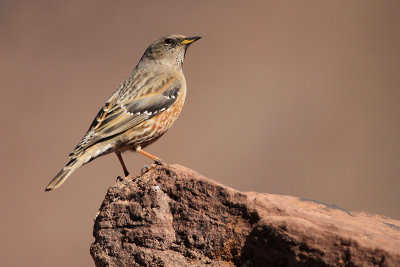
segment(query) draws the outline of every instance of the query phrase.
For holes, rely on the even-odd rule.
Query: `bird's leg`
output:
[[[156,164],[161,165],[163,164],[161,160],[161,159],[156,156],[155,156],[150,153],[143,150],[142,150],[140,146],[136,146],[135,149],[136,151],[149,158],[153,160]]]
[[[115,152],[119,160],[124,172],[124,175],[127,176],[129,175],[129,173],[125,165],[122,157],[120,152]]]

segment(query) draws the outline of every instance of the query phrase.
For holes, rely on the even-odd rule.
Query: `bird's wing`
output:
[[[142,82],[143,86],[139,89],[134,90],[131,94],[121,97],[116,93],[110,98],[99,112],[93,121],[87,133],[69,156],[73,158],[89,147],[103,140],[119,134],[155,116],[160,114],[170,107],[176,101],[178,96],[181,92],[183,86],[182,81],[172,74],[170,75],[164,75],[155,76],[149,77],[149,82]]]

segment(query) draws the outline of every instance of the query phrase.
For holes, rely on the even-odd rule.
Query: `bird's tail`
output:
[[[62,185],[71,174],[78,168],[83,165],[82,161],[75,158],[68,162],[64,168],[54,177],[46,188],[45,191],[49,191],[57,188]]]

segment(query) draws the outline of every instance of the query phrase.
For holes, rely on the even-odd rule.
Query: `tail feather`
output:
[[[45,191],[49,191],[57,188],[62,185],[71,174],[78,168],[82,165],[82,162],[76,159],[72,159],[72,160],[68,162],[64,168],[54,177],[46,188]]]

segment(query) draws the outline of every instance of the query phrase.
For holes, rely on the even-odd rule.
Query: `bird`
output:
[[[125,177],[129,174],[121,154],[127,151],[137,151],[157,163],[162,163],[160,158],[142,149],[155,142],[170,128],[181,112],[185,101],[186,93],[186,81],[182,68],[187,49],[193,43],[202,37],[197,36],[191,37],[175,34],[170,34],[156,40],[150,44],[132,72],[116,89],[97,114],[85,135],[69,155],[69,161],[48,184],[45,191],[49,191],[60,187],[72,173],[80,167],[103,155],[115,153],[122,167]]]

